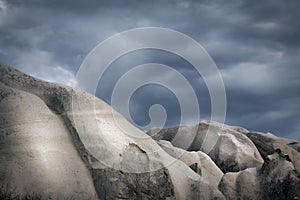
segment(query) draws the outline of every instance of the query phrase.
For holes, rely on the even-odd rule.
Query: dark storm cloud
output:
[[[74,76],[82,61],[92,48],[105,39],[113,34],[133,28],[148,26],[156,26],[175,29],[190,36],[202,44],[217,64],[223,77],[226,89],[228,101],[227,123],[244,126],[252,130],[269,131],[281,136],[300,139],[300,89],[300,40],[299,1],[275,1],[271,0],[261,1],[226,1],[222,0],[210,1],[106,1],[54,0],[50,1],[32,0],[23,1],[19,0],[0,0],[0,61],[14,66],[39,78],[71,85],[76,81]],[[129,54],[124,56],[111,65],[111,69],[107,71],[108,76],[100,83],[97,95],[109,103],[113,86],[121,75],[132,66],[150,62],[163,63],[173,67],[182,73],[188,79],[195,90],[200,101],[201,118],[210,118],[210,98],[204,82],[190,65],[174,55],[158,51],[143,51]],[[136,123],[143,125],[149,121],[147,110],[153,103],[159,103],[166,106],[168,114],[167,125],[176,125],[180,117],[177,99],[166,90],[155,86],[148,86],[138,90],[131,100],[131,114]],[[183,87],[178,86],[178,90],[185,92]],[[168,74],[159,74],[163,78]]]

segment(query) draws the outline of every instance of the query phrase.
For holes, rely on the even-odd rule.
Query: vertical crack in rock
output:
[[[140,148],[137,144],[129,143],[122,155],[121,166],[121,170],[117,170],[112,168],[100,169],[93,169],[93,175],[95,186],[100,199],[110,199],[165,199],[168,197],[173,197],[174,193],[173,188],[167,169],[163,168],[155,171],[150,171],[151,163],[148,156],[146,152]],[[130,173],[135,170],[138,173]]]
[[[147,153],[136,144],[130,143],[123,153],[122,158],[121,165],[124,169],[124,171],[106,167],[99,167],[99,161],[86,149],[74,124],[72,110],[72,96],[75,92],[73,89],[55,84],[43,82],[2,64],[0,68],[1,82],[10,87],[22,90],[37,96],[44,101],[48,108],[58,117],[63,121],[72,139],[72,141],[81,159],[89,171],[91,175],[98,198],[103,199],[165,199],[168,197],[174,197],[173,186],[167,169],[165,168],[155,171],[149,171],[152,164],[148,157]],[[126,169],[137,169],[137,171],[144,169],[145,173],[132,173],[126,172]],[[1,96],[5,97],[5,93],[1,94]]]

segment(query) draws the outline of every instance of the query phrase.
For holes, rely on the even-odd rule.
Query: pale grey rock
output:
[[[219,185],[219,188],[227,199],[249,199],[256,200],[263,199],[272,199],[276,200],[287,199],[300,199],[300,181],[299,177],[295,171],[293,164],[281,155],[275,152],[274,154],[268,156],[266,161],[261,168],[249,168],[239,172],[234,172],[225,174],[222,179]]]
[[[51,197],[57,199],[74,197],[84,199],[97,199],[97,197],[90,174],[84,163],[82,161],[64,124],[62,119],[52,112],[40,98],[27,92],[7,87],[0,83],[0,111],[1,109],[0,121],[0,183],[2,187],[7,187],[19,194],[39,194],[45,197]]]
[[[248,130],[238,127],[230,126],[209,121],[202,121],[199,125],[193,126],[188,126],[167,128],[160,130],[150,130],[149,133],[155,140],[168,140],[175,146],[181,148],[186,147],[180,143],[184,140],[188,140],[192,141],[187,150],[192,151],[202,151],[210,156],[223,172],[234,172],[253,167],[259,167],[263,164],[263,160],[255,145],[253,143],[245,134]],[[182,130],[178,134],[178,127]],[[212,144],[213,142],[212,148],[206,148]],[[196,135],[191,134],[191,132],[196,132]]]
[[[87,150],[90,145],[101,153],[104,148],[103,156],[119,154],[134,162],[133,158],[127,156],[126,152],[131,151],[129,140],[118,142],[130,148],[118,153],[111,145],[114,141],[109,141],[109,136],[99,135],[98,124],[88,120],[92,119],[89,113],[94,110],[89,110],[94,104],[94,100],[98,101],[100,119],[107,124],[106,128],[121,134],[111,123],[112,119],[104,113],[111,109],[108,105],[86,93],[69,88],[37,80],[7,66],[1,65],[0,70],[1,82],[1,138],[0,157],[1,161],[0,170],[1,177],[0,182],[1,186],[9,188],[19,194],[36,194],[41,195],[45,198],[49,197],[61,199],[71,198],[80,199],[114,199],[129,196],[133,198],[154,199],[174,198],[174,189],[167,168],[155,171],[163,176],[147,173],[138,175],[140,180],[148,179],[150,181],[137,181],[135,174],[129,173],[122,176],[118,182],[120,186],[118,191],[124,191],[125,186],[128,190],[122,193],[115,190],[105,191],[110,183],[114,183],[115,173],[121,173],[121,170],[113,170],[109,167],[99,164],[99,160]],[[75,110],[71,100],[74,95],[79,105],[90,104],[85,110]],[[84,130],[74,121],[76,117],[83,120],[83,125],[91,126]],[[83,143],[83,138],[89,135],[97,135],[93,139],[99,139],[92,141],[87,140]],[[152,192],[148,192],[150,183],[156,183],[156,188]],[[106,177],[106,185],[98,184],[101,177]],[[133,193],[128,188],[135,189],[135,185],[139,185],[139,189]],[[141,160],[149,165],[150,160]],[[107,144],[101,144],[105,139]],[[157,143],[153,142],[158,148]]]
[[[161,140],[157,142],[168,154],[175,158],[180,160],[195,171],[196,173],[200,175],[202,179],[211,185],[217,187],[220,181],[224,174],[223,173],[218,167],[211,159],[208,155],[200,151],[197,152],[193,151],[186,151],[182,149],[174,147],[169,141]]]
[[[300,142],[294,141],[296,142],[291,142],[287,144],[287,145],[291,147],[300,153]]]
[[[1,122],[0,143],[0,186],[6,187],[21,195],[34,193],[46,198],[64,199],[68,198],[79,199],[185,199],[224,199],[222,193],[216,188],[202,180],[200,176],[180,160],[176,160],[168,154],[150,137],[130,124],[124,117],[117,113],[113,116],[111,107],[102,101],[82,91],[38,80],[5,65],[0,65],[0,94]]]
[[[239,172],[229,172],[224,175],[219,185],[219,188],[227,199],[250,199],[252,200],[257,199],[261,199],[261,191],[257,174],[257,168],[248,168]]]
[[[264,164],[260,170],[259,179],[260,179],[261,195],[265,199],[300,199],[300,178],[295,169],[293,164],[287,157],[282,155],[281,153],[276,152],[273,154],[268,156]]]
[[[264,159],[267,159],[268,155],[274,154],[276,152],[280,153],[283,156],[290,160],[294,166],[296,171],[297,171],[298,175],[300,175],[300,155],[298,151],[297,150],[297,146],[298,142],[293,140],[286,139],[277,137],[270,133],[266,134],[258,132],[248,132],[246,135],[251,139],[256,146],[260,153]]]
[[[179,135],[176,135],[178,127],[152,131],[148,132],[156,141],[132,125],[118,113],[114,111],[114,116],[110,106],[93,96],[82,91],[38,80],[5,65],[0,66],[0,188],[5,187],[21,195],[30,194],[40,194],[43,198],[65,199],[199,199],[299,199],[300,184],[299,179],[299,142],[280,138],[270,134],[254,133],[240,127],[222,125],[215,122],[204,121],[196,126],[182,126]]]

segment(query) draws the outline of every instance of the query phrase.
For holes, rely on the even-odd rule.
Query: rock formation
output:
[[[59,85],[38,80],[8,66],[0,65],[0,106],[1,110],[0,127],[0,187],[20,195],[37,194],[44,198],[65,199],[69,198],[80,199],[193,199],[201,198],[206,199],[214,198],[223,199],[224,197],[217,187],[203,180],[201,176],[180,160],[176,160],[168,154],[148,135],[134,127],[119,114],[112,116],[112,108],[102,101],[82,91]],[[125,132],[116,124],[116,120],[131,130],[130,135]]]
[[[168,128],[160,130],[150,130],[148,134],[153,136],[152,137],[157,140],[165,140],[170,141],[173,145],[177,147],[182,148],[181,142],[188,134],[192,139],[191,146],[186,150],[202,151],[210,156],[213,160],[220,168],[224,172],[236,172],[247,168],[254,167],[258,167],[263,164],[263,160],[258,151],[256,147],[250,139],[244,134],[247,130],[242,128],[236,127],[220,124],[216,122],[206,121],[202,121],[199,125],[193,126],[185,126],[182,132],[178,132],[179,127]],[[213,140],[216,140],[215,144],[209,149],[205,148],[210,141],[207,139],[206,135],[214,135]],[[196,132],[195,136],[191,137],[192,136],[192,132]]]
[[[269,134],[250,132],[243,128],[224,125],[214,122],[204,121],[195,126],[186,126],[152,130],[147,134],[134,127],[123,117],[101,100],[85,92],[56,84],[45,82],[27,75],[6,65],[0,65],[0,194],[7,193],[20,196],[37,195],[44,199],[184,199],[284,199],[299,199],[299,142],[280,138]],[[190,139],[191,145],[186,145]]]
[[[257,132],[251,132],[243,128],[234,126],[222,125],[215,122],[204,121],[199,124],[198,129],[195,128],[198,126],[184,126],[184,130],[191,135],[192,130],[197,133],[193,140],[191,147],[187,148],[188,152],[184,154],[179,159],[188,164],[185,160],[188,154],[192,154],[194,150],[202,150],[209,155],[212,159],[220,168],[224,173],[218,185],[218,187],[226,199],[300,199],[300,181],[299,164],[300,160],[299,147],[299,142],[292,140],[277,137],[270,133],[265,134]],[[182,136],[180,133],[178,138],[178,127],[151,130],[147,133],[165,146],[171,146],[171,142],[174,146],[181,147],[180,141]],[[204,140],[206,134],[211,133],[211,131],[218,136],[217,141],[211,150],[206,152],[204,147],[209,140]],[[171,156],[175,153],[163,147]],[[209,179],[211,183],[215,182],[215,178],[211,177]],[[160,142],[167,139],[170,142]],[[212,129],[208,129],[209,125],[211,125]],[[174,140],[175,134],[177,138]]]

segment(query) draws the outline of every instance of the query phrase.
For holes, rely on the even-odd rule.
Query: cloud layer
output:
[[[228,108],[226,123],[243,126],[253,130],[267,132],[269,131],[281,136],[300,140],[300,58],[300,27],[299,14],[300,2],[295,0],[287,1],[225,1],[221,0],[211,1],[126,1],[105,1],[56,0],[48,1],[30,0],[26,1],[14,0],[0,0],[0,61],[12,65],[25,72],[45,80],[71,85],[75,84],[75,75],[82,61],[91,50],[99,43],[113,34],[133,28],[151,26],[170,28],[183,32],[196,40],[207,50],[218,66],[222,75],[226,87]],[[183,74],[190,82],[197,94],[200,103],[201,119],[208,119],[210,115],[210,97],[203,80],[187,62],[175,55],[157,50],[145,50],[125,55],[113,63],[106,76],[99,84],[97,95],[109,103],[114,85],[120,76],[132,67],[141,64],[152,62],[165,64],[173,67]],[[155,85],[142,87],[133,95],[131,103],[131,115],[135,123],[142,126],[149,122],[148,110],[152,104],[161,104],[165,106],[168,115],[167,126],[175,125],[180,122],[180,112],[176,98],[168,89]],[[148,76],[168,78],[168,74],[158,74],[154,72]],[[191,123],[194,123],[193,118],[191,112]],[[178,85],[178,89],[185,90]]]

